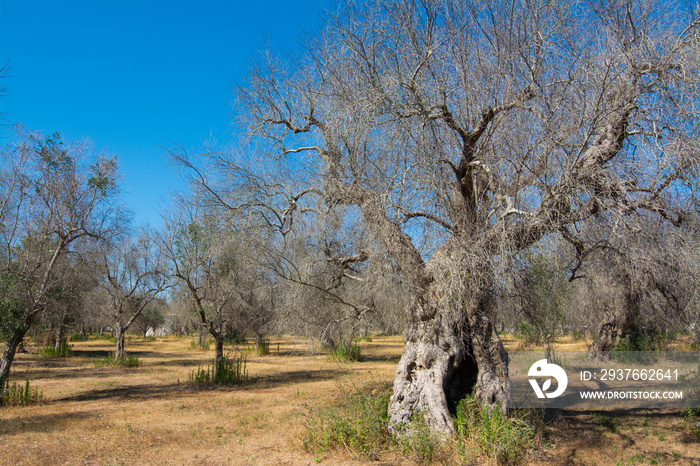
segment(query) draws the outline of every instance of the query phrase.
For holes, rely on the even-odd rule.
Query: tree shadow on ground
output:
[[[336,379],[348,372],[344,370],[328,369],[322,370],[301,370],[281,372],[277,372],[274,374],[259,376],[250,379],[246,384],[258,388],[269,389],[291,384]]]
[[[172,397],[176,392],[178,396],[194,396],[200,390],[194,385],[176,382],[169,384],[149,384],[127,385],[96,390],[92,390],[78,394],[53,400],[52,403],[69,402],[94,401],[98,401],[107,399],[121,401],[125,400],[142,401],[167,397]]]
[[[401,357],[401,355],[391,356],[382,355],[366,354],[362,355],[364,361],[373,362],[389,362],[395,364],[399,364]]]
[[[88,376],[91,378],[107,378],[115,375],[115,370],[133,370],[133,368],[126,368],[118,367],[118,368],[102,366],[103,367],[87,367],[82,366],[73,368],[64,368],[59,372],[48,369],[44,370],[33,368],[26,368],[23,370],[13,370],[11,380],[18,381],[22,381],[28,378],[31,382],[42,380],[54,380],[84,378]]]
[[[65,431],[67,425],[82,420],[90,420],[99,419],[99,410],[92,410],[90,411],[79,411],[59,413],[43,414],[35,414],[24,416],[15,416],[9,419],[4,419],[0,424],[0,436],[21,435],[31,432],[42,432],[46,433],[56,431]]]
[[[642,433],[645,427],[654,431],[664,429],[669,431],[679,429],[673,425],[684,417],[684,412],[676,410],[660,410],[638,409],[599,411],[577,410],[568,409],[564,410],[552,410],[543,414],[547,425],[545,438],[566,445],[565,451],[560,453],[558,460],[564,464],[576,465],[583,464],[582,456],[593,450],[604,450],[608,448],[622,448],[623,452],[630,448],[634,447],[638,457],[651,458],[659,464],[693,464],[699,458],[651,448],[647,449],[641,446],[639,441],[647,436]],[[668,421],[668,426],[658,428],[658,422]],[[682,443],[692,443],[685,439]],[[548,451],[544,455],[549,457]]]
[[[129,385],[89,391],[75,395],[54,399],[51,403],[109,400],[131,400],[142,401],[177,396],[195,396],[202,391],[215,390],[229,390],[270,389],[285,385],[314,381],[335,379],[346,372],[338,370],[312,370],[308,371],[293,371],[277,373],[273,375],[257,376],[236,385],[197,384],[185,381],[167,384],[149,384]]]

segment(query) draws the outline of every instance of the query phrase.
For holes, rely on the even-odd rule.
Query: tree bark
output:
[[[18,347],[22,343],[23,339],[30,327],[30,322],[25,322],[21,325],[16,326],[5,341],[5,346],[2,357],[0,360],[0,403],[1,401],[3,392],[9,376],[10,369]]]
[[[115,327],[116,341],[116,346],[114,356],[115,361],[119,361],[123,359],[125,354],[125,330],[122,326],[121,323],[117,323]]]
[[[197,345],[200,349],[201,348],[203,347],[207,337],[207,330],[204,323],[203,323],[197,326]]]
[[[221,334],[214,335],[215,339],[215,367],[219,368],[219,365],[223,362],[224,358],[224,354],[223,350],[224,344],[224,336]]]
[[[639,317],[641,302],[641,296],[639,292],[632,290],[628,290],[625,294],[625,305],[615,316],[608,312],[600,324],[596,337],[589,349],[589,359],[594,360],[601,360],[606,358],[605,353],[613,349],[620,341],[624,336],[635,329]]]
[[[405,348],[394,379],[394,391],[389,405],[390,431],[399,435],[406,430],[414,414],[421,411],[429,427],[447,438],[455,433],[450,411],[460,399],[472,392],[483,404],[506,411],[510,394],[507,355],[493,325],[493,306],[490,298],[484,296],[465,305],[466,309],[455,309],[441,297],[440,282],[436,280],[423,295],[415,297],[410,304],[410,321],[405,336]]]
[[[55,353],[60,356],[61,346],[64,338],[65,328],[65,321],[67,316],[63,315],[61,319],[56,330],[56,338],[54,346]]]

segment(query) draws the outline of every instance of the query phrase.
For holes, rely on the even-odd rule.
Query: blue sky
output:
[[[136,213],[136,223],[159,224],[159,208],[178,184],[177,176],[165,163],[163,148],[176,143],[193,150],[208,138],[225,142],[232,134],[229,112],[232,82],[242,80],[252,57],[265,43],[281,48],[292,47],[309,31],[320,26],[320,9],[331,4],[326,0],[250,1],[228,0],[0,0],[0,65],[9,63],[9,77],[4,80],[8,95],[0,99],[0,110],[10,122],[19,122],[29,129],[49,134],[58,131],[68,140],[90,139],[96,148],[118,155],[124,177],[124,202]]]

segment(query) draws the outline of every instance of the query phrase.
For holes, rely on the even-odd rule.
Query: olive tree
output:
[[[226,339],[251,329],[260,340],[265,324],[270,320],[271,299],[270,284],[260,270],[258,259],[260,242],[264,237],[259,229],[247,231],[244,219],[234,220],[220,209],[203,207],[201,197],[194,195],[180,198],[178,211],[164,217],[164,227],[158,240],[167,262],[167,270],[179,295],[185,297],[193,307],[199,323],[215,339],[215,363],[218,367],[224,359],[224,344]]]
[[[623,225],[611,226],[603,234],[599,224],[597,235],[584,235],[588,244],[597,236],[597,248],[590,248],[585,262],[576,274],[582,278],[588,294],[600,303],[596,306],[588,306],[598,310],[594,339],[590,349],[590,358],[605,358],[605,353],[625,341],[630,349],[635,347],[634,340],[640,338],[650,343],[662,333],[666,333],[686,330],[697,310],[694,296],[696,285],[694,252],[697,248],[697,225],[687,220],[677,227],[661,225],[648,215],[640,215],[630,219]]]
[[[293,227],[295,217],[319,204],[356,209],[375,240],[396,265],[409,292],[404,352],[395,375],[389,410],[391,431],[400,432],[420,410],[432,429],[445,435],[453,434],[449,405],[470,391],[484,404],[506,410],[509,402],[508,356],[494,328],[497,310],[494,292],[497,277],[510,271],[513,256],[555,236],[567,242],[578,261],[590,252],[578,231],[604,217],[621,224],[641,211],[673,225],[682,224],[682,201],[697,180],[698,138],[698,17],[690,10],[649,1],[568,3],[563,1],[521,2],[450,0],[386,0],[375,2],[341,2],[337,10],[327,15],[325,28],[289,56],[266,52],[253,64],[249,78],[237,88],[236,123],[251,130],[251,145],[268,166],[254,184],[267,187],[251,191],[262,218],[275,218],[284,233]],[[193,170],[210,199],[225,205],[227,190],[210,189],[206,172]],[[212,168],[224,172],[234,166],[220,158]],[[271,174],[271,182],[258,182]]]
[[[67,267],[62,265],[67,255],[86,243],[101,240],[113,235],[118,224],[119,210],[115,203],[117,171],[116,159],[93,154],[88,147],[64,143],[58,134],[44,138],[37,134],[29,133],[20,128],[15,136],[0,152],[0,242],[2,285],[3,291],[0,306],[1,333],[6,343],[0,363],[0,388],[6,382],[16,350],[39,315],[51,305],[55,290],[59,289]]]
[[[102,273],[101,287],[104,291],[105,310],[110,316],[116,339],[116,345],[114,355],[114,360],[122,360],[125,355],[125,334],[134,322],[167,286],[167,276],[164,272],[165,266],[163,259],[157,248],[150,232],[143,231],[134,238],[123,234],[119,241],[106,245],[103,250],[101,263]]]
[[[448,402],[472,390],[483,403],[505,409],[509,400],[508,357],[493,327],[496,310],[491,296],[496,271],[514,253],[529,247],[549,235],[559,235],[580,250],[576,227],[602,214],[621,218],[643,209],[676,223],[674,198],[684,177],[693,177],[697,151],[697,49],[695,17],[653,2],[595,2],[573,5],[557,1],[539,2],[400,1],[342,4],[337,13],[329,15],[326,28],[291,59],[266,54],[256,65],[247,83],[239,88],[239,113],[258,137],[277,147],[277,155],[318,175],[309,181],[326,204],[357,206],[372,234],[398,264],[412,294],[404,353],[396,373],[389,411],[393,430],[402,427],[420,409],[433,430],[452,433]],[[417,247],[420,231],[427,224],[435,224],[441,244],[427,251]]]

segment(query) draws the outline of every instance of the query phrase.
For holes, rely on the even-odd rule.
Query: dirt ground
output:
[[[202,365],[211,364],[214,351],[190,350],[191,337],[147,339],[131,337],[126,349],[140,360],[139,368],[95,366],[95,361],[113,349],[109,341],[96,339],[72,343],[72,358],[41,358],[30,341],[26,353],[19,353],[13,366],[12,380],[22,382],[27,378],[42,392],[46,402],[37,406],[0,408],[0,465],[56,465],[61,464],[250,465],[367,464],[347,451],[333,451],[320,458],[304,450],[302,443],[309,406],[316,407],[333,402],[343,387],[391,381],[403,346],[401,337],[391,336],[360,343],[366,361],[353,363],[334,363],[312,349],[309,340],[291,337],[270,338],[270,355],[260,356],[245,351],[250,382],[235,388],[200,388],[187,382],[188,375]],[[700,465],[700,444],[690,435],[687,421],[680,412],[562,412],[545,423],[540,445],[528,454],[527,464],[597,465],[658,464]],[[389,453],[385,461],[373,464],[402,464],[407,460]],[[514,347],[516,341],[506,339],[506,346]]]

